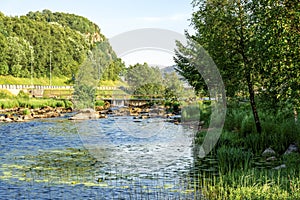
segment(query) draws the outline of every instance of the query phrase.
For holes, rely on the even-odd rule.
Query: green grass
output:
[[[295,143],[300,145],[300,121],[295,122],[293,111],[288,109],[275,112],[266,110],[259,110],[259,116],[261,120],[262,130],[261,134],[256,132],[253,116],[249,105],[245,103],[237,105],[229,105],[225,124],[223,132],[217,144],[207,157],[195,162],[198,172],[193,174],[195,177],[197,187],[204,195],[208,199],[233,199],[252,199],[256,200],[271,199],[300,199],[300,153],[294,153],[287,155],[283,154],[290,144]],[[267,161],[262,156],[262,152],[270,146],[276,153],[276,161]],[[206,135],[206,131],[204,130],[196,135],[195,142],[201,145]],[[286,164],[286,168],[279,170],[274,170],[273,168],[282,164]],[[212,160],[214,164],[209,164]]]
[[[15,77],[8,75],[10,76],[0,76],[0,84],[4,85],[8,84],[15,85],[31,85],[31,79],[29,78],[19,78]],[[69,79],[70,78],[64,77],[52,77],[51,81],[52,85],[61,86],[69,85],[67,83]],[[41,77],[39,78],[33,78],[33,84],[36,85],[42,85],[47,86],[50,84],[49,79],[49,77]]]
[[[217,177],[202,174],[202,175],[198,177],[198,183],[197,187],[201,189],[202,192],[207,199],[220,200],[264,200],[266,199],[271,200],[275,200],[279,199],[284,200],[291,200],[300,199],[300,176],[299,172],[283,170],[281,171],[259,170],[257,169],[250,169],[245,171],[240,170],[236,170],[229,174],[221,174]]]
[[[20,78],[14,77],[10,75],[5,76],[1,75],[3,76],[0,76],[0,85],[8,85],[6,84],[15,85],[31,85],[31,78]],[[63,86],[70,85],[70,78],[68,77],[57,77],[53,76],[51,80],[51,84],[57,86]],[[109,86],[113,87],[122,86],[127,86],[126,83],[125,83],[121,81],[113,81],[109,80],[107,81],[100,81],[99,86]],[[32,81],[34,85],[38,85],[49,86],[50,84],[50,82],[49,77],[42,77],[38,78],[33,78],[33,81]]]
[[[46,98],[53,97],[66,98],[70,98],[72,95],[74,91],[73,89],[44,89],[43,97]]]
[[[47,106],[54,107],[52,108],[59,107],[64,107],[69,108],[67,107],[72,107],[72,103],[70,101],[66,100],[48,99],[24,99],[16,98],[14,99],[0,99],[0,108],[2,109],[19,108],[17,107],[28,108],[33,108],[31,109],[41,108]]]
[[[100,81],[99,86],[112,86],[110,87],[124,86],[124,87],[128,86],[127,84],[122,81],[118,81],[118,80],[116,81],[108,80],[106,81]]]

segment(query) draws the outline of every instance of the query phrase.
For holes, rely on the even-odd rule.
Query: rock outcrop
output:
[[[95,110],[91,109],[83,109],[81,110],[76,114],[73,116],[68,119],[70,120],[83,120],[96,119],[100,118],[100,116]]]

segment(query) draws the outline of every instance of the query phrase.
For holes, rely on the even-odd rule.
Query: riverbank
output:
[[[48,118],[59,117],[66,113],[70,113],[73,109],[71,107],[67,108],[63,107],[55,107],[55,108],[48,106],[43,106],[45,107],[32,109],[26,108],[22,108],[2,109],[0,111],[0,122],[21,122],[28,121],[33,119],[42,118]]]

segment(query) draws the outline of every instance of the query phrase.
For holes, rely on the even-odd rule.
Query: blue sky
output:
[[[192,12],[193,11],[191,3],[192,0],[0,0],[0,12],[1,12],[8,16],[24,15],[31,11],[41,11],[44,9],[48,9],[54,12],[65,12],[80,15],[85,17],[99,25],[103,34],[109,39],[128,31],[144,28],[155,28],[171,30],[184,35],[184,30],[189,30],[189,32],[193,32],[191,27],[189,25]],[[121,57],[127,65],[146,62],[153,65],[169,66],[174,64],[172,54],[155,50],[157,51],[142,51]]]
[[[190,29],[188,20],[191,16],[192,11],[191,0],[97,0],[41,0],[0,0],[0,4],[1,6],[0,11],[9,16],[24,15],[30,11],[34,11],[48,9],[52,11],[56,11],[72,13],[84,16],[91,20],[100,26],[102,33],[109,38],[126,31],[141,28],[162,28],[172,30],[181,33],[183,33],[185,29]]]

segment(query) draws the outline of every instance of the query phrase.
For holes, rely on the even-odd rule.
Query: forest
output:
[[[72,14],[57,12],[53,13],[49,10],[42,10],[44,11],[31,12],[23,16],[6,16],[0,12],[0,75],[11,75],[14,77],[21,77],[28,78],[32,76],[37,78],[42,77],[49,77],[51,75],[55,77],[67,77],[70,79],[74,78],[80,66],[88,56],[89,52],[96,53],[95,62],[99,64],[98,69],[98,74],[102,74],[102,79],[117,79],[120,71],[124,66],[120,59],[118,59],[104,35],[100,32],[100,28],[94,23],[84,17]]]

